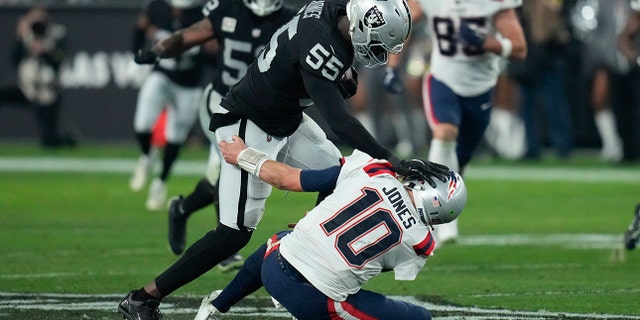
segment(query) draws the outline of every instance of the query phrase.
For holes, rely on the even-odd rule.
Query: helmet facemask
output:
[[[267,16],[277,11],[284,6],[284,0],[243,0],[243,3],[257,16],[262,17]]]
[[[411,24],[409,9],[404,0],[377,1],[371,0],[351,0],[347,5],[347,16],[349,20],[349,34],[351,38],[354,49],[354,56],[357,61],[367,68],[372,68],[379,67],[388,63],[388,53],[398,54],[402,50],[404,42],[410,34]]]

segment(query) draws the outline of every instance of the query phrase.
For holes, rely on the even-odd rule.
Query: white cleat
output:
[[[165,208],[167,201],[167,189],[166,184],[159,178],[157,178],[152,181],[149,191],[149,195],[146,201],[146,206],[148,210],[155,211],[160,210]]]
[[[217,310],[211,303],[214,300],[219,296],[222,290],[216,290],[209,294],[208,296],[204,297],[199,308],[194,320],[207,320],[211,316],[222,315],[223,313]]]
[[[142,155],[139,158],[130,181],[130,189],[135,192],[142,190],[146,183],[152,167],[152,161],[150,156]]]

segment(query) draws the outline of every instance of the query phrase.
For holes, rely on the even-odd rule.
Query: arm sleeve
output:
[[[301,72],[304,83],[306,89],[317,108],[329,125],[331,130],[341,139],[351,147],[364,152],[375,158],[382,159],[388,159],[393,155],[392,152],[380,144],[352,114],[348,111],[346,103],[339,90],[336,83],[322,79],[304,70]]]
[[[300,181],[302,188],[305,192],[332,191],[335,187],[340,170],[340,166],[334,166],[325,169],[317,170],[302,170],[300,174]]]

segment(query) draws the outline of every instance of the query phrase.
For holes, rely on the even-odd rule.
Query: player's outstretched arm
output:
[[[215,37],[211,22],[208,18],[204,18],[188,27],[178,30],[171,34],[170,36],[159,41],[153,46],[152,50],[158,57],[162,58],[177,57],[189,49],[197,45],[201,45]]]
[[[304,191],[302,187],[300,177],[301,169],[291,167],[283,163],[268,159],[266,154],[252,148],[248,148],[240,137],[234,135],[231,142],[221,141],[218,144],[222,155],[225,161],[230,164],[238,166],[244,170],[259,177],[262,180],[281,190],[298,191]]]

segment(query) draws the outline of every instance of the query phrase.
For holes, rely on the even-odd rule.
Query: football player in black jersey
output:
[[[207,86],[200,107],[200,122],[211,143],[209,157],[205,177],[198,182],[193,192],[186,197],[181,196],[171,200],[169,208],[169,241],[172,251],[176,254],[182,254],[186,243],[186,221],[192,213],[212,203],[217,203],[218,195],[217,186],[220,170],[220,159],[213,134],[208,129],[211,111],[219,105],[220,101],[230,88],[243,77],[249,66],[277,29],[291,18],[295,13],[295,9],[283,6],[283,0],[257,2],[247,1],[210,1],[201,9],[205,17],[201,20],[187,28],[179,30],[169,37],[159,42],[149,51],[144,50],[137,52],[136,61],[140,63],[156,63],[159,57],[164,58],[178,56],[188,49],[215,39],[219,47],[216,57],[218,70],[212,82]],[[222,262],[219,267],[232,267],[243,261],[239,255],[233,255],[229,259]]]
[[[167,108],[166,138],[167,143],[164,149],[162,169],[159,176],[154,178],[150,186],[146,206],[150,210],[158,210],[166,206],[166,184],[181,147],[188,137],[197,119],[197,107],[202,95],[203,57],[198,46],[172,59],[166,59],[157,63],[139,90],[134,118],[134,130],[141,153],[130,182],[130,188],[134,191],[141,191],[145,186],[153,168],[155,155],[151,145],[152,129],[163,109]],[[156,42],[170,35],[172,31],[188,26],[203,18],[198,4],[199,0],[154,0],[149,2],[144,13],[140,16],[136,25],[134,52],[145,45],[147,41]]]
[[[213,112],[209,129],[214,132],[217,141],[231,141],[232,135],[239,135],[248,147],[256,149],[274,159],[285,146],[286,162],[295,163],[302,159],[320,159],[324,168],[338,164],[339,154],[335,153],[336,148],[310,117],[304,116],[303,110],[313,103],[336,135],[350,146],[377,158],[390,160],[396,172],[405,176],[419,177],[435,187],[434,179],[445,181],[449,169],[445,166],[419,160],[401,161],[372,137],[360,123],[348,111],[344,97],[349,95],[340,84],[348,81],[353,58],[366,67],[377,67],[386,64],[389,53],[399,53],[410,32],[411,24],[410,12],[405,0],[377,1],[373,0],[314,0],[305,5],[289,22],[279,28],[240,81],[233,86]],[[143,288],[131,291],[120,303],[119,309],[122,314],[132,314],[141,319],[154,319],[159,313],[158,307],[161,299],[198,277],[247,244],[264,211],[264,204],[271,191],[271,186],[233,165],[222,162],[220,176],[220,222],[216,230],[211,231],[188,248],[179,260]],[[250,157],[244,167],[259,170],[263,161],[253,163]],[[296,135],[304,137],[299,144],[289,140]],[[212,0],[206,6],[217,6],[217,0]],[[262,4],[266,0],[252,0]]]

